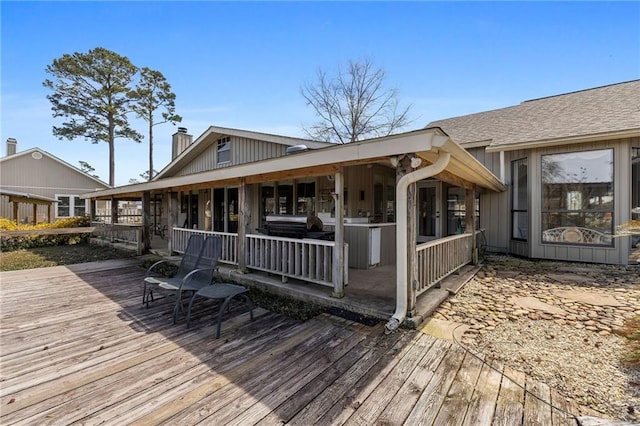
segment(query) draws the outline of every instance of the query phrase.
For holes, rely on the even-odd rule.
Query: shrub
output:
[[[43,222],[35,225],[19,224],[5,218],[0,218],[0,230],[11,231],[33,230],[35,234],[10,237],[0,237],[0,251],[12,251],[40,247],[64,245],[72,245],[88,241],[90,234],[38,235],[37,231],[47,229],[58,229],[65,228],[86,227],[90,226],[90,218],[87,216],[79,216],[70,218],[60,219],[52,223]]]

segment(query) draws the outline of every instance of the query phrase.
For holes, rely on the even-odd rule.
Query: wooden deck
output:
[[[542,402],[546,401],[578,415],[578,408],[544,385],[498,365],[496,371],[455,344],[415,331],[405,330],[385,336],[382,326],[369,327],[324,314],[305,323],[258,309],[255,321],[250,322],[247,315],[231,311],[219,340],[213,339],[212,308],[203,305],[197,306],[198,316],[187,331],[184,322],[172,326],[170,306],[162,300],[146,310],[141,303],[143,270],[130,263],[106,262],[91,264],[1,273],[0,388],[0,424],[197,424],[275,425],[285,423],[300,425],[327,424],[369,425],[422,424],[455,425],[514,424],[575,425],[576,420]],[[524,386],[539,397],[525,393]]]

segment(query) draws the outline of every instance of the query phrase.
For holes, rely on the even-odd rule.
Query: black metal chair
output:
[[[203,249],[205,240],[202,235],[192,235],[189,239],[183,255],[180,261],[176,274],[172,277],[159,276],[158,271],[161,265],[175,262],[167,259],[156,262],[148,268],[144,279],[143,300],[143,304],[148,308],[150,302],[154,302],[154,290],[159,290],[166,289],[176,291],[186,276],[196,269]]]
[[[245,305],[250,313],[251,320],[253,320],[253,306],[247,294],[248,290],[246,287],[240,285],[228,283],[213,283],[210,285],[203,285],[196,288],[192,285],[193,280],[183,286],[182,291],[187,290],[195,291],[189,303],[187,314],[187,329],[190,325],[191,314],[193,305],[196,298],[201,297],[208,299],[221,301],[222,302],[218,311],[217,320],[216,340],[220,335],[222,318],[224,311],[228,308],[230,303],[234,298],[239,297],[243,300]],[[214,238],[221,239],[218,237],[208,237],[205,242],[203,258],[207,256],[209,244],[210,240]],[[220,254],[217,247],[210,252]]]

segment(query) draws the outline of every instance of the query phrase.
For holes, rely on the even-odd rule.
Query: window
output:
[[[631,219],[636,220],[640,220],[640,147],[632,147],[631,166],[631,175],[632,179],[631,190],[632,194],[631,199]],[[630,238],[631,246],[632,248],[639,247],[640,241],[640,235],[635,235]]]
[[[600,150],[546,155],[542,156],[541,170],[542,184],[542,241],[575,244],[612,245],[614,196],[613,173],[613,149]]]
[[[58,200],[57,205],[57,217],[69,217],[70,215],[70,203],[71,197],[67,196],[57,196],[56,199]]]
[[[230,137],[225,137],[217,140],[217,163],[215,164],[227,163],[231,161],[231,141]]]
[[[464,233],[466,228],[466,218],[465,189],[458,187],[447,187],[447,235],[454,235]],[[476,221],[475,225],[475,229],[479,229],[479,218],[480,214],[479,209],[479,197],[477,193],[476,196],[474,205],[475,207],[475,217]]]
[[[524,240],[525,242],[528,238],[528,206],[527,193],[528,189],[527,158],[512,161],[511,167],[512,189],[512,239]]]
[[[56,215],[58,217],[65,217],[82,216],[86,214],[86,201],[77,196],[69,195],[56,195],[57,202]]]
[[[74,196],[74,216],[84,216],[86,212],[86,208],[85,201],[81,199],[82,198],[76,196],[75,198]]]

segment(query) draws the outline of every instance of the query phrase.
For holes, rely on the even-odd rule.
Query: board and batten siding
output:
[[[628,138],[624,139],[601,141],[589,143],[557,146],[536,150],[532,153],[529,162],[529,178],[531,187],[530,202],[530,217],[535,219],[530,221],[530,235],[531,257],[548,259],[613,264],[627,264],[629,260],[629,242],[627,238],[613,238],[613,247],[587,246],[546,243],[542,243],[541,216],[541,161],[542,155],[593,150],[599,150],[613,148],[614,168],[614,209],[613,218],[615,226],[630,219],[631,176],[630,157],[632,143],[638,144],[638,138]]]
[[[106,189],[107,185],[102,186],[96,181],[79,170],[74,169],[52,158],[43,152],[42,158],[37,159],[28,154],[18,155],[14,158],[7,158],[0,167],[0,183],[2,188],[13,191],[30,193],[55,199],[57,195],[70,195],[75,196],[91,192],[97,189]],[[8,202],[8,197],[2,196],[0,200],[0,216],[13,220],[13,203]],[[19,217],[31,219],[33,215],[32,205],[20,203],[19,208]],[[47,206],[39,205],[37,212],[39,222],[46,220]],[[53,206],[51,219],[55,221],[56,211]]]
[[[521,150],[514,152],[505,152],[504,168],[505,182],[508,191],[498,193],[491,191],[483,191],[480,195],[480,227],[484,228],[487,250],[491,252],[511,253],[511,215],[510,190],[509,186],[510,180],[510,169],[511,161],[526,156]],[[469,152],[495,175],[500,177],[500,154],[496,152],[486,152],[484,147],[467,149]]]
[[[272,158],[284,156],[288,146],[271,142],[263,141],[247,138],[231,136],[231,161],[217,165],[217,140],[215,140],[199,155],[187,165],[176,173],[175,176],[184,176],[215,169],[253,162]]]

